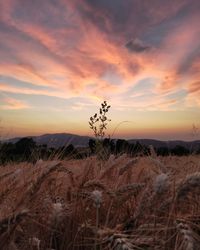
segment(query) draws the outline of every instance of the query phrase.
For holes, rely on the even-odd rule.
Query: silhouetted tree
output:
[[[116,151],[115,149],[116,153],[116,154],[123,153],[127,153],[128,151],[129,144],[126,140],[122,139],[118,139],[116,142]]]
[[[75,153],[75,149],[73,145],[71,144],[70,144],[66,147],[62,147],[58,150],[62,153],[60,153],[60,158],[63,159],[69,156],[71,156]]]
[[[89,147],[92,154],[94,154],[96,149],[96,141],[93,139],[89,139]]]
[[[198,154],[200,154],[200,146],[196,151],[195,153]]]
[[[156,151],[157,155],[162,156],[168,156],[170,154],[170,150],[166,147],[159,147]]]
[[[135,144],[132,148],[133,151],[131,152],[132,156],[136,156],[141,155],[143,156],[151,154],[150,153],[150,148],[145,145],[143,145],[138,141],[137,140]]]
[[[20,158],[22,160],[31,160],[31,156],[32,157],[34,156],[30,154],[35,150],[36,146],[36,145],[35,141],[31,138],[23,138],[21,139],[15,143],[15,154],[19,156],[17,157]]]
[[[178,145],[174,147],[171,151],[172,154],[174,155],[181,156],[185,155],[189,155],[189,153],[190,153],[188,149],[180,145]]]
[[[134,156],[134,152],[135,144],[134,143],[130,143],[128,148],[128,152],[129,156],[133,157]]]
[[[0,156],[0,164],[4,164],[8,162],[16,160],[15,153],[15,144],[11,143],[4,143],[1,145]]]

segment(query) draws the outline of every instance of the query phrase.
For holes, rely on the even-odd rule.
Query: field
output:
[[[200,162],[199,156],[176,157],[172,156],[160,158],[156,156],[129,158],[124,154],[118,157],[112,156],[105,162],[100,161],[93,157],[82,160],[54,161],[45,162],[40,160],[34,165],[30,163],[15,164],[0,168],[0,249],[19,250],[35,249],[39,250],[46,249],[71,250],[98,249],[105,250],[109,249],[120,250],[138,249],[183,250],[200,250]]]

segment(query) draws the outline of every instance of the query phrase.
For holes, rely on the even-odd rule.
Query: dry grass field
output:
[[[15,164],[0,168],[0,249],[19,250],[31,249],[36,250],[68,250],[100,249],[105,250],[109,249],[118,250],[140,249],[181,250],[200,250],[200,156],[175,157],[173,156],[160,158],[155,156],[132,158],[128,158],[125,154],[118,157],[112,156],[106,162],[102,162],[93,157],[82,160],[54,161],[45,162],[40,160],[35,165],[28,163]]]

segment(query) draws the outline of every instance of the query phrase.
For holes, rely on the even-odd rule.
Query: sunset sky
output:
[[[180,139],[187,140],[200,139],[197,135],[192,137],[192,125],[200,127],[200,0],[46,0],[0,0],[0,137],[9,137],[61,132],[72,133],[83,135],[92,135],[88,125],[89,117],[95,113],[103,100],[107,100],[111,107],[108,116],[111,120],[107,134],[112,134],[117,125],[121,123],[115,131],[114,137],[135,138],[152,138],[165,140]]]

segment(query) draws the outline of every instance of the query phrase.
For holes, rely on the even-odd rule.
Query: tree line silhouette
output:
[[[36,143],[32,138],[27,138],[27,137],[21,139],[15,143],[8,142],[5,143],[1,143],[0,148],[0,164],[5,164],[9,162],[21,162],[26,161],[35,163],[38,159],[49,160],[57,158],[59,159],[63,159],[68,156],[72,155],[76,153],[78,158],[78,153],[77,151],[72,144],[67,145],[66,147],[52,148],[48,148],[46,144],[38,145]]]
[[[82,148],[76,148],[71,144],[57,148],[48,148],[46,144],[41,145],[37,145],[35,141],[31,138],[26,138],[21,139],[15,143],[5,142],[0,144],[0,164],[5,164],[9,162],[23,162],[21,161],[35,162],[39,159],[47,160],[51,160],[56,158],[61,160],[66,158],[70,158],[81,159],[96,154],[97,140],[93,139],[89,139],[88,147]],[[108,138],[102,139],[102,154],[106,160],[110,154],[118,155],[125,153],[131,157],[142,156],[147,156],[151,154],[150,146],[143,145],[139,142],[134,143],[130,143],[123,139],[119,139],[115,140]],[[191,150],[180,145],[178,145],[173,148],[163,147],[159,147],[154,149],[156,155],[161,156],[166,156],[173,155],[182,156],[192,154],[190,153],[200,154],[200,147],[196,150],[193,149]]]
[[[147,156],[151,154],[151,147],[146,145],[141,144],[138,140],[136,143],[130,143],[127,141],[123,139],[112,140],[108,138],[105,138],[102,143],[105,151],[106,152],[113,154],[120,154],[125,153],[131,157],[134,157],[139,155],[142,156]],[[182,156],[192,154],[200,154],[200,146],[199,144],[199,148],[195,148],[189,149],[181,145],[177,145],[172,148],[167,147],[160,147],[154,148],[154,150],[157,156],[167,156],[171,155]],[[96,141],[94,139],[90,139],[89,142],[89,147],[92,154],[96,153],[95,152],[95,145]]]

